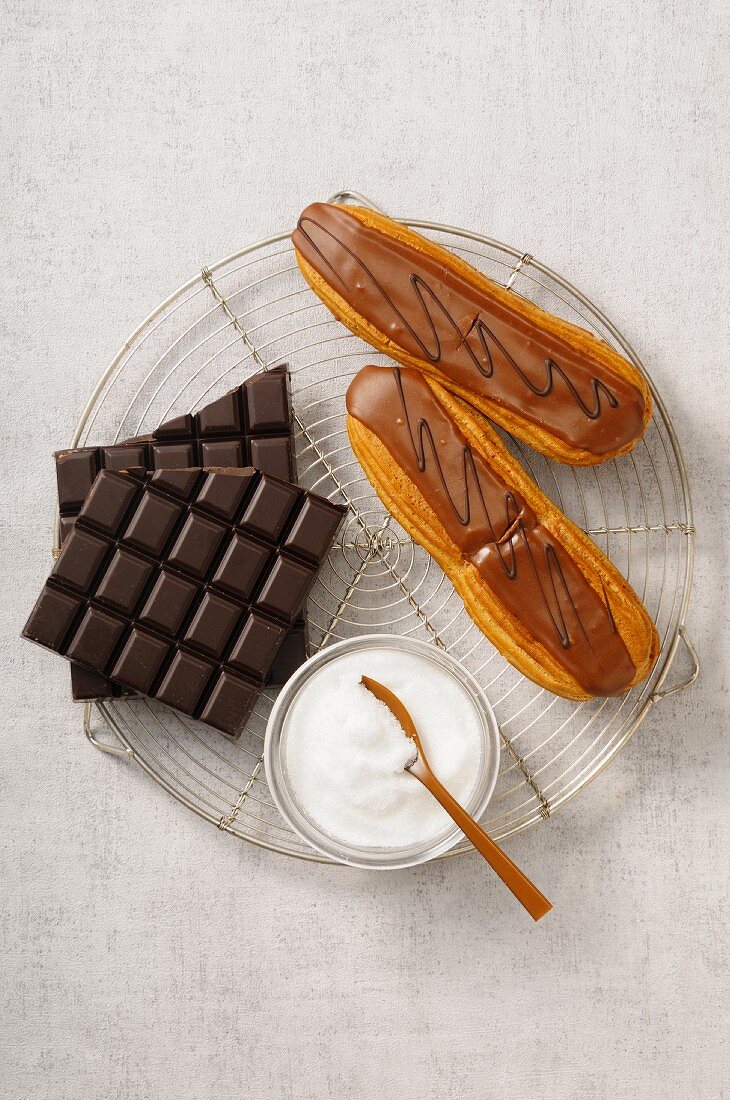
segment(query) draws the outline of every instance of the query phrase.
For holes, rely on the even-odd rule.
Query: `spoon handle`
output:
[[[533,918],[537,922],[553,908],[551,903],[453,797],[419,758],[408,770],[426,786],[471,842]]]

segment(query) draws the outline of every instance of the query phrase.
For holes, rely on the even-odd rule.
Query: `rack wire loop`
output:
[[[244,803],[263,765],[263,756],[257,762],[249,779],[239,795],[230,812],[226,815],[222,816],[218,824],[219,829],[227,831],[237,818],[242,809]]]
[[[533,258],[530,253],[525,252],[514,267],[505,285],[505,289],[510,290],[512,287],[515,280],[522,269],[525,266],[531,262]]]

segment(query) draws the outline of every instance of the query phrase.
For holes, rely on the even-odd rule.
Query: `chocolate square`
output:
[[[93,483],[99,468],[99,457],[96,449],[77,450],[57,452],[56,459],[57,482],[60,508],[62,513],[71,510],[78,513]]]
[[[249,598],[271,554],[270,548],[236,531],[228,545],[211,582],[217,587],[245,599]]]
[[[187,501],[193,496],[200,474],[199,469],[183,469],[157,470],[151,475],[150,482],[154,487]]]
[[[114,553],[96,590],[96,596],[99,601],[121,611],[131,613],[137,603],[154,568],[150,562],[123,548],[117,548]]]
[[[23,631],[25,637],[47,647],[60,650],[74,619],[84,605],[83,601],[58,589],[45,587]]]
[[[327,551],[341,522],[341,512],[329,502],[308,498],[301,507],[284,542],[284,550],[318,562]]]
[[[289,480],[293,462],[292,458],[290,438],[283,436],[272,436],[270,437],[252,437],[250,443],[250,464],[256,468],[283,480]]]
[[[110,473],[105,477],[96,479],[79,514],[79,518],[83,520],[83,525],[88,525],[110,535],[116,534],[138,493],[138,488],[135,482],[116,474]]]
[[[83,529],[72,531],[62,550],[57,562],[56,569],[57,575],[70,586],[84,593],[90,590],[94,579],[108,550],[108,544],[103,540]]]
[[[177,635],[185,617],[199,591],[193,583],[164,569],[160,573],[140,613],[140,622],[170,635]]]
[[[240,606],[210,591],[206,591],[183,637],[185,643],[214,657],[220,657],[241,614]]]
[[[168,420],[156,428],[153,434],[155,439],[163,440],[172,439],[189,438],[194,435],[195,427],[194,419],[191,413],[187,413]]]
[[[287,632],[285,628],[252,610],[242,625],[228,658],[228,663],[234,668],[259,680],[265,679]]]
[[[153,468],[157,470],[162,469],[172,469],[187,468],[193,466],[196,461],[195,450],[192,443],[161,443],[152,445],[150,449]]]
[[[237,440],[220,440],[216,441],[202,441],[200,445],[200,464],[205,467],[239,467],[243,465],[246,459],[241,442]]]
[[[240,526],[272,542],[277,541],[300,497],[295,487],[281,482],[267,475],[263,475],[252,495],[240,521]]]
[[[256,606],[274,616],[290,622],[297,616],[316,577],[316,571],[310,567],[280,554],[267,575],[256,601]]]
[[[228,393],[209,404],[197,414],[197,429],[199,437],[221,435],[236,435],[243,432],[244,426],[241,405],[240,388]]]
[[[161,666],[172,648],[161,639],[141,629],[133,627],[111,671],[111,675],[120,682],[141,693],[149,692]]]
[[[202,696],[205,687],[213,671],[213,667],[210,663],[179,649],[175,654],[157,692],[157,699],[187,714],[192,714]]]
[[[75,633],[67,650],[67,655],[83,664],[93,665],[98,663],[103,668],[107,663],[124,630],[124,622],[112,615],[95,607],[88,607]]]
[[[255,701],[258,692],[255,686],[227,671],[222,671],[217,678],[200,715],[200,719],[232,737],[239,736],[243,726],[241,715],[249,713]]]
[[[288,431],[290,422],[290,412],[287,375],[282,372],[271,371],[258,377],[255,383],[253,378],[244,383],[245,404],[247,421],[250,431],[259,434]]]
[[[103,448],[102,456],[103,462],[103,468],[117,472],[137,467],[146,469],[148,462],[146,445],[142,444],[137,445],[119,444],[119,445]]]
[[[172,532],[183,513],[183,507],[160,493],[147,491],[143,496],[125,530],[124,539],[127,544],[152,555],[159,556],[168,542]]]
[[[226,533],[218,524],[193,513],[188,515],[169,555],[169,563],[200,578],[206,573]]]
[[[197,497],[197,506],[222,518],[233,520],[237,517],[243,501],[254,479],[253,476],[217,476],[217,472],[213,471],[207,478],[203,487]]]

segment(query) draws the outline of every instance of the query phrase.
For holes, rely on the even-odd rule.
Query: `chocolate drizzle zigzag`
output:
[[[304,227],[309,222],[348,254],[364,273],[415,341],[423,356],[434,364],[440,364],[442,357],[442,344],[427,299],[443,316],[447,323],[460,338],[459,348],[463,347],[476,370],[485,378],[491,378],[495,372],[492,348],[499,351],[519,379],[532,394],[543,399],[553,392],[556,374],[561,377],[577,406],[589,420],[596,420],[603,411],[601,398],[603,394],[611,408],[619,407],[619,400],[603,381],[594,376],[590,377],[590,388],[593,400],[591,405],[583,399],[565,369],[549,357],[544,360],[545,372],[545,384],[541,386],[532,381],[481,316],[474,316],[465,333],[433,287],[419,274],[411,272],[409,277],[414,296],[420,305],[426,329],[430,332],[432,344],[427,343],[427,332],[420,331],[411,323],[364,261],[337,236],[320,223],[309,217],[301,216],[297,228],[323,262],[341,284],[346,285],[340,273],[318,246]],[[481,358],[468,341],[473,332],[477,336]]]
[[[418,468],[424,473],[427,463],[425,440],[427,440],[438,476],[455,515],[462,526],[471,527],[473,511],[470,490],[470,473],[491,538],[484,544],[495,548],[504,574],[510,582],[518,578],[518,564],[514,541],[517,537],[524,544],[547,612],[563,650],[571,646],[570,635],[566,621],[563,601],[567,604],[587,644],[592,648],[591,640],[586,630],[553,545],[549,544],[542,547],[549,589],[539,571],[525,524],[525,507],[509,489],[504,492],[504,511],[505,529],[501,534],[497,534],[481,483],[473,452],[466,442],[462,447],[462,458],[464,509],[460,511],[444,472],[430,425],[424,416],[419,417],[415,436],[403,388],[400,368],[394,368],[393,373]],[[613,632],[617,629],[606,600],[606,613]],[[478,560],[481,550],[468,557]]]
[[[416,369],[549,457],[576,465],[590,465],[629,452],[645,430],[651,411],[651,396],[641,374],[623,356],[587,330],[550,313],[471,267],[466,260],[401,224],[362,208],[313,203],[302,212],[291,238],[302,275],[335,317],[354,333],[405,368]]]

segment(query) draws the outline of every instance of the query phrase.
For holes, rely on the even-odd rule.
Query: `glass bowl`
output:
[[[291,789],[286,764],[287,717],[302,688],[318,670],[345,655],[357,651],[390,649],[408,652],[432,662],[452,677],[470,698],[479,717],[482,748],[479,770],[470,795],[463,803],[471,816],[478,819],[482,816],[492,795],[497,778],[500,748],[498,726],[491,706],[475,679],[450,655],[432,644],[393,634],[372,634],[342,641],[325,648],[302,665],[283,688],[270,714],[266,732],[264,756],[268,784],[277,807],[294,832],[320,853],[340,863],[367,869],[401,869],[422,863],[445,853],[464,837],[455,824],[421,844],[405,847],[355,847],[336,839],[318,826],[299,804]]]

